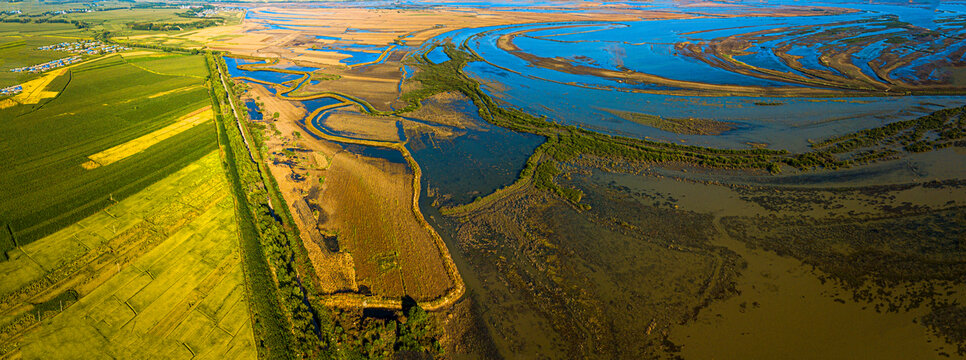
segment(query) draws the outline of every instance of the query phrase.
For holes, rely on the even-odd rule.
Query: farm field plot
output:
[[[169,55],[142,52],[110,55],[69,68],[47,85],[44,92],[57,94],[34,105],[19,105],[0,110],[0,132],[11,135],[0,138],[0,151],[6,164],[0,172],[0,225],[8,226],[18,244],[22,246],[103,209],[114,200],[120,200],[192,162],[215,148],[214,130],[207,126],[194,126],[109,165],[88,171],[82,166],[90,156],[172,125],[182,117],[211,104],[199,69],[205,69],[200,56]]]
[[[153,355],[166,358],[255,358],[255,352],[236,233],[235,212],[224,172],[216,154],[209,155],[113,206],[56,233],[16,250],[20,254],[0,264],[10,280],[3,283],[0,325],[0,343],[6,344],[0,351],[25,358],[67,358],[77,353],[90,357],[132,358],[150,348]],[[55,306],[47,311],[40,305],[58,293],[70,293],[79,299],[61,311]],[[64,272],[63,280],[53,283],[47,280]],[[15,272],[15,268],[27,268],[34,270]],[[29,304],[11,307],[14,301]]]
[[[19,84],[40,75],[22,72],[11,72],[10,69],[33,65],[69,56],[69,52],[37,50],[38,47],[69,41],[76,41],[77,31],[71,24],[26,24],[0,23],[0,88]]]
[[[83,165],[92,169],[101,166],[108,165],[121,160],[146,149],[162,141],[210,120],[213,114],[209,106],[192,112],[180,118],[173,124],[144,136],[138,138],[90,156],[91,162]]]
[[[27,1],[5,2],[0,2],[0,11],[20,10],[25,14],[36,14],[51,11],[74,9],[78,8],[78,3],[72,2],[59,2],[55,3],[49,2],[44,2],[36,0],[25,0]],[[107,8],[112,8],[116,7],[123,6],[127,3],[117,1],[104,1],[102,2],[98,2],[98,5]]]
[[[134,9],[119,9],[107,11],[98,11],[87,13],[75,13],[62,15],[58,17],[69,20],[76,20],[91,24],[92,28],[96,30],[102,30],[135,34],[157,33],[159,31],[133,30],[129,27],[132,22],[142,23],[160,23],[183,24],[205,21],[204,19],[194,18],[187,18],[178,16],[178,12],[183,14],[184,10],[176,8],[136,8]]]

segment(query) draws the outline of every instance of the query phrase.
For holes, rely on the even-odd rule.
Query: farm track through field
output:
[[[199,79],[206,79],[202,76],[193,75],[185,74],[174,74],[164,73],[145,68],[129,61],[122,54],[121,57],[127,64],[135,67],[142,70],[153,74],[165,76],[170,76],[187,77]]]

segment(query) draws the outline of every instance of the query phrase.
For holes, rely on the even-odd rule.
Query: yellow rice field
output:
[[[11,259],[0,264],[5,269],[25,268],[10,274],[0,286],[0,358],[44,359],[49,358],[168,358],[255,359],[256,354],[238,245],[234,206],[226,178],[217,153],[213,152],[187,167],[109,208],[45,238],[13,251]],[[76,292],[80,300],[66,302],[61,309],[53,305],[39,315],[30,312],[33,304],[41,303],[69,289]]]
[[[89,156],[89,161],[82,164],[83,168],[90,170],[101,166],[105,166],[123,159],[138,153],[164,140],[179,134],[195,126],[206,122],[212,119],[213,113],[210,105],[206,107],[196,110],[179,118],[175,123],[138,138]]]
[[[58,92],[45,90],[48,85],[56,78],[64,74],[68,70],[65,68],[50,71],[38,78],[22,83],[23,91],[9,99],[6,99],[0,102],[0,109],[8,108],[20,104],[36,104],[44,99],[56,97]]]

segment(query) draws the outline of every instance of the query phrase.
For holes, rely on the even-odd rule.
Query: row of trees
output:
[[[220,25],[221,21],[210,19],[205,19],[205,20],[175,23],[158,23],[152,22],[130,23],[127,25],[133,30],[160,31],[171,31],[175,30],[180,31],[192,29],[198,29]]]

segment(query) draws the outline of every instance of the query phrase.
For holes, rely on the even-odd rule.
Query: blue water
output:
[[[306,113],[311,113],[317,109],[326,106],[335,104],[341,102],[341,101],[331,98],[320,98],[320,99],[300,101],[306,109]]]
[[[253,61],[245,59],[229,57],[225,56],[224,59],[228,68],[229,75],[233,77],[247,77],[279,84],[289,81],[296,80],[302,77],[301,75],[268,71],[242,71],[237,68],[238,65],[257,63],[263,63],[260,61]]]
[[[437,47],[433,49],[433,50],[426,54],[427,58],[432,62],[436,64],[439,64],[450,60],[450,57],[444,52],[443,47]]]
[[[581,127],[609,134],[727,148],[746,148],[749,141],[769,143],[775,148],[803,151],[808,149],[809,139],[819,139],[923,115],[928,111],[916,110],[900,115],[906,110],[919,108],[923,102],[957,107],[966,104],[966,98],[959,96],[884,97],[837,99],[746,97],[716,97],[672,96],[585,88],[550,82],[498,70],[482,62],[473,62],[466,67],[465,72],[472,77],[500,83],[500,88],[496,91],[485,84],[482,88],[486,93],[513,106],[539,116],[546,116],[552,121]],[[621,119],[605,109],[637,112],[675,118],[707,118],[738,123],[742,128],[716,136],[684,135],[667,132]],[[783,102],[782,106],[756,106],[753,102]],[[930,111],[939,110],[933,106]]]
[[[486,60],[468,64],[466,73],[484,83],[500,84],[497,88],[483,86],[484,91],[510,105],[561,123],[579,126],[611,134],[731,148],[745,148],[748,142],[767,142],[774,147],[798,151],[808,149],[808,141],[917,116],[937,108],[922,103],[956,106],[966,103],[964,97],[938,96],[851,98],[843,100],[759,97],[728,97],[716,98],[635,93],[628,90],[668,90],[654,84],[634,84],[615,79],[569,73],[538,67],[496,46],[497,39],[505,34],[528,30],[514,38],[514,44],[523,51],[542,57],[565,59],[573,64],[619,71],[627,69],[679,80],[718,84],[751,85],[768,87],[813,86],[749,76],[713,67],[702,61],[679,54],[674,45],[685,41],[693,43],[731,36],[787,28],[774,38],[751,44],[750,55],[737,55],[736,59],[757,67],[810,77],[788,66],[771,51],[790,43],[789,55],[797,55],[805,68],[840,74],[819,59],[819,51],[842,47],[868,36],[902,36],[910,30],[886,27],[895,18],[928,28],[956,29],[953,33],[964,34],[961,22],[966,18],[966,8],[960,3],[933,14],[929,4],[901,7],[893,3],[860,3],[858,13],[829,16],[711,18],[641,21],[622,23],[572,23],[582,26],[556,29],[562,23],[514,25],[449,31],[432,39],[419,50],[435,57],[440,43],[464,44]],[[719,136],[690,136],[669,133],[618,118],[606,109],[640,112],[667,117],[689,117],[708,118],[736,123],[737,128]],[[885,51],[902,56],[933,45],[935,41],[909,47],[876,42],[853,54],[854,64],[870,78],[878,78],[869,65]],[[900,68],[889,75],[914,81],[916,68],[930,62],[947,60],[961,45],[950,47]],[[796,40],[834,29],[857,28],[863,31],[833,42],[807,46]],[[781,102],[783,106],[755,106],[755,102]],[[935,81],[944,77],[943,71],[934,71],[929,79]],[[959,19],[959,26],[953,26],[950,19]],[[660,1],[647,6],[662,7]]]
[[[425,42],[406,56],[421,52],[435,64],[449,60],[439,45],[449,43],[468,46],[487,61],[470,63],[465,72],[476,79],[500,85],[482,89],[507,104],[561,122],[612,134],[732,148],[748,147],[747,142],[769,142],[774,147],[800,151],[808,146],[809,140],[913,117],[932,108],[921,103],[953,106],[965,103],[961,97],[928,96],[848,99],[841,101],[760,97],[721,97],[674,96],[637,93],[632,91],[676,90],[665,86],[642,83],[627,83],[618,78],[611,79],[540,68],[496,47],[496,40],[504,34],[528,29],[513,42],[524,51],[543,57],[565,59],[573,64],[619,71],[631,70],[678,80],[727,85],[750,85],[767,87],[812,86],[755,77],[721,69],[680,53],[675,44],[684,42],[697,43],[732,36],[785,28],[787,32],[749,44],[749,54],[734,57],[755,67],[791,73],[806,78],[810,76],[789,67],[771,51],[790,44],[789,54],[799,56],[803,67],[842,75],[819,60],[819,53],[872,35],[904,36],[908,29],[886,27],[894,19],[924,28],[963,33],[962,22],[966,9],[963,2],[851,0],[796,1],[766,0],[733,7],[681,7],[679,2],[660,0],[648,2],[620,2],[636,9],[725,15],[758,12],[780,5],[852,7],[860,12],[829,16],[744,16],[729,18],[711,16],[693,19],[653,20],[612,23],[579,22],[579,27],[549,29],[562,23],[527,24],[451,30]],[[667,117],[699,117],[734,122],[738,128],[718,136],[689,136],[669,133],[623,120],[611,114],[607,109],[639,112]],[[494,3],[483,1],[436,2],[412,1],[370,1],[353,3],[354,7],[376,8],[481,6],[499,11],[515,11],[535,6],[572,11],[573,3],[544,1]],[[869,64],[885,51],[902,57],[930,45],[900,46],[879,41],[853,54],[854,63],[867,77],[877,78]],[[351,65],[374,61],[386,47],[340,44],[321,49],[350,55],[343,63]],[[911,81],[921,66],[951,56],[957,47],[953,46],[891,72],[892,77]],[[834,42],[809,45],[797,40],[854,27],[866,29],[856,36]],[[275,82],[290,81],[296,77],[254,72],[246,75]],[[330,100],[320,100],[307,106],[310,110],[328,104]],[[938,81],[947,74],[935,70],[928,80]],[[782,106],[755,106],[754,102],[781,102]],[[402,65],[403,79],[414,73],[407,65]],[[338,7],[342,4],[312,3],[312,7]],[[254,16],[268,19],[274,12],[260,12]],[[338,40],[320,35],[317,39]],[[347,32],[366,31],[349,28]]]
[[[249,100],[245,102],[245,103],[250,120],[263,120],[263,115],[258,106],[253,100]]]
[[[326,45],[316,49],[310,49],[308,50],[321,51],[335,51],[343,54],[350,55],[350,57],[341,60],[342,63],[348,65],[353,65],[370,62],[377,60],[383,51],[390,47],[388,46],[361,45],[347,44],[340,44],[337,46]]]
[[[522,133],[518,133],[486,123],[478,114],[472,103],[462,101],[455,103],[455,109],[471,117],[478,129],[453,129],[464,134],[450,139],[442,139],[435,137],[431,132],[409,139],[407,146],[424,173],[424,188],[433,188],[441,200],[439,205],[453,205],[469,203],[477,196],[484,196],[515,181],[530,155],[544,141],[543,137]],[[459,171],[454,171],[454,164],[459,164]]]

